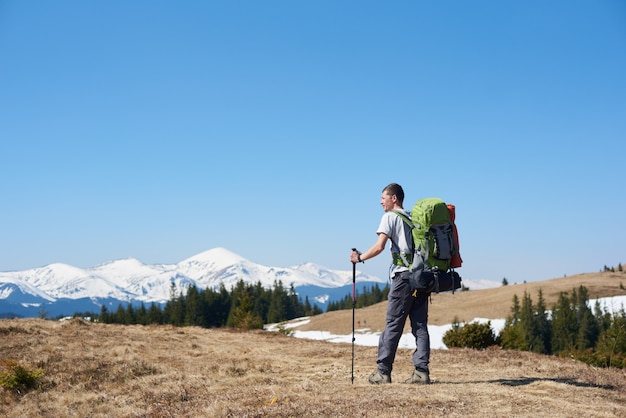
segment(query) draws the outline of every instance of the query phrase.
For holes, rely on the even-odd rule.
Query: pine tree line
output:
[[[240,279],[232,291],[228,291],[222,283],[218,290],[208,289],[200,290],[193,286],[188,287],[185,295],[172,283],[170,290],[170,298],[164,306],[154,303],[147,308],[142,302],[138,308],[129,303],[125,306],[120,304],[115,312],[110,312],[103,305],[99,315],[95,315],[99,322],[125,324],[168,324],[176,326],[197,326],[211,328],[227,326],[248,329],[261,329],[265,323],[275,323],[303,316],[310,316],[323,313],[317,305],[311,305],[307,296],[303,302],[292,286],[287,290],[280,281],[276,281],[272,289],[265,289],[259,281],[256,285],[246,284]]]
[[[455,319],[450,330],[444,335],[443,342],[449,347],[464,347],[483,349],[493,345],[498,345],[508,349],[571,357],[595,366],[626,368],[626,313],[623,307],[619,311],[612,314],[603,310],[598,301],[592,310],[588,305],[588,291],[583,285],[569,293],[562,291],[551,312],[546,309],[546,304],[541,289],[538,293],[538,300],[536,305],[526,291],[520,303],[518,296],[514,296],[510,314],[500,335],[496,337],[490,323],[473,323],[462,325]]]
[[[388,284],[381,290],[377,283],[371,286],[370,291],[365,287],[361,293],[356,295],[355,308],[360,308],[372,305],[383,301],[387,299],[390,289]],[[329,302],[326,312],[330,311],[348,309],[352,309],[352,294],[348,294],[343,298],[335,302]]]
[[[626,314],[624,309],[612,314],[603,310],[597,301],[593,310],[588,305],[588,291],[583,285],[577,289],[573,288],[571,293],[561,292],[558,299],[551,312],[548,312],[542,292],[538,291],[538,300],[536,305],[525,291],[520,305],[518,295],[514,296],[511,312],[499,337],[500,343],[503,348],[574,357],[593,365],[605,367],[626,367]]]
[[[623,272],[623,268],[621,263],[619,263],[617,269],[614,267],[610,267],[610,268],[605,265],[604,264],[603,271],[604,272]]]

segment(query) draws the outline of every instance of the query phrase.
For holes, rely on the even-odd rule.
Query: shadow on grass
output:
[[[615,386],[611,385],[601,385],[584,382],[581,382],[571,378],[543,378],[524,377],[516,379],[497,379],[481,381],[459,382],[444,382],[440,381],[435,383],[444,384],[466,384],[493,383],[508,386],[522,386],[531,384],[537,382],[551,382],[565,384],[578,387],[589,388],[597,388],[609,390],[615,390]]]

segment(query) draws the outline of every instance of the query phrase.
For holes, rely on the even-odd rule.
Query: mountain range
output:
[[[29,270],[10,272],[0,272],[0,316],[8,317],[19,316],[31,317],[40,315],[44,312],[49,315],[70,315],[76,312],[99,312],[102,305],[115,308],[121,303],[164,303],[169,299],[172,283],[179,289],[185,289],[189,286],[216,289],[222,284],[229,290],[240,280],[254,284],[259,282],[267,289],[279,281],[286,287],[293,285],[301,298],[309,297],[311,303],[324,308],[330,300],[343,297],[351,290],[353,272],[331,270],[312,263],[308,263],[286,268],[261,266],[223,248],[215,248],[186,259],[176,264],[159,264],[147,265],[136,259],[130,258],[112,261],[88,269],[84,269],[65,264],[57,263]],[[385,280],[358,272],[356,278],[360,288],[378,283],[384,286]]]
[[[121,304],[157,303],[162,304],[169,300],[172,283],[178,289],[184,290],[189,286],[195,286],[201,289],[218,289],[222,283],[229,291],[240,280],[252,284],[261,283],[263,287],[269,288],[279,281],[286,287],[292,286],[303,300],[307,296],[311,304],[316,304],[324,311],[329,301],[340,299],[351,293],[352,281],[352,271],[332,270],[309,262],[288,268],[264,266],[250,261],[224,248],[217,247],[201,253],[174,264],[145,264],[134,258],[115,260],[86,269],[58,263],[24,271],[0,272],[0,317],[25,317],[71,315],[77,312],[99,312],[103,305],[114,309]],[[377,284],[383,288],[387,280],[357,272],[356,279],[358,292]],[[485,287],[494,287],[499,284],[495,283]]]

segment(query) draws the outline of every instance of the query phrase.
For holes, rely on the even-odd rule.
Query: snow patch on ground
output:
[[[333,334],[327,331],[298,331],[297,328],[310,322],[310,317],[303,317],[279,324],[275,324],[267,325],[265,329],[269,331],[277,331],[281,328],[290,330],[292,336],[296,338],[319,340],[338,343],[352,343],[352,334],[344,335],[339,335]],[[381,332],[372,332],[370,328],[364,327],[359,327],[355,329],[354,340],[355,345],[366,346],[378,346],[378,342]],[[452,328],[452,324],[445,325],[428,325],[430,339],[431,349],[448,349],[443,342],[443,337],[447,331]],[[613,314],[615,314],[625,309],[626,303],[626,295],[597,299],[602,309]],[[505,326],[505,319],[498,319],[476,318],[470,322],[486,323],[491,321],[491,327],[497,336]],[[411,333],[407,333],[402,336],[398,348],[415,349],[415,340]],[[588,301],[591,309],[595,307],[596,299]]]

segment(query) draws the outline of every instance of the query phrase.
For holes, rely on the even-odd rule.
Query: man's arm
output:
[[[360,260],[363,261],[370,259],[378,255],[384,251],[388,237],[385,233],[379,233],[378,238],[375,244],[369,249],[363,253],[360,254]],[[359,255],[356,251],[352,251],[350,258],[351,262],[356,263],[358,262]]]

